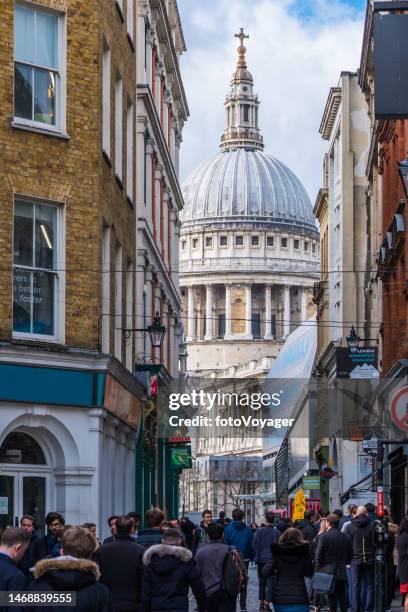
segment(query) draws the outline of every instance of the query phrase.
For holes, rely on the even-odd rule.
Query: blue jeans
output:
[[[370,612],[374,610],[374,565],[354,565],[352,564],[350,568],[352,587],[352,612]],[[365,594],[363,591],[363,583],[365,583]]]
[[[274,612],[310,612],[310,607],[309,605],[301,604],[289,604],[285,605],[273,604]]]

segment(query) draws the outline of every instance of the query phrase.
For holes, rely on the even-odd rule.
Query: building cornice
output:
[[[319,132],[324,140],[329,140],[331,136],[332,131],[341,101],[342,93],[342,87],[331,87],[323,115],[320,127]]]
[[[367,82],[367,73],[371,70],[372,54],[371,40],[372,38],[373,8],[371,0],[367,0],[366,14],[365,18],[363,40],[360,61],[360,65],[358,73],[358,81],[362,90],[365,91]]]
[[[321,223],[327,213],[328,209],[328,188],[320,188],[317,196],[315,205],[313,211],[315,217],[320,221]]]

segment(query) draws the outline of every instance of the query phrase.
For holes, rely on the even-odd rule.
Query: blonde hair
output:
[[[318,534],[319,535],[326,532],[328,529],[328,523],[327,518],[322,518],[320,521],[320,526]]]

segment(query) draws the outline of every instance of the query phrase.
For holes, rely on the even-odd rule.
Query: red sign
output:
[[[175,436],[167,439],[168,443],[175,443],[173,444],[182,443],[189,443],[191,442],[191,438],[188,436]]]
[[[391,417],[396,426],[400,429],[404,431],[408,431],[408,387],[406,386],[397,391],[391,402],[390,409]]]
[[[377,515],[380,517],[384,516],[383,515],[384,503],[384,494],[382,489],[378,488],[377,493]]]

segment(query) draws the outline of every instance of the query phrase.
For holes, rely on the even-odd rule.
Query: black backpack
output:
[[[227,552],[223,560],[222,573],[222,590],[226,592],[228,595],[235,596],[244,590],[245,590],[248,578],[243,564],[240,558],[238,550],[232,549]]]

